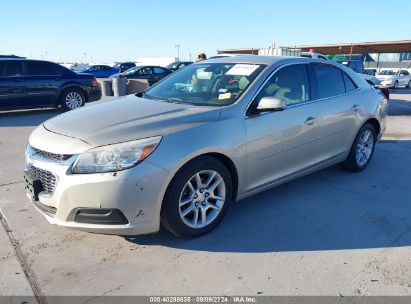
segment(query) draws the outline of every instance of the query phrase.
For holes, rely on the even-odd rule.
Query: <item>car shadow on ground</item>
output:
[[[163,230],[156,234],[139,236],[130,236],[124,237],[130,242],[142,245],[161,245],[180,249],[215,252],[239,252],[244,253],[337,250],[411,246],[411,187],[409,182],[411,178],[411,156],[399,157],[404,153],[411,151],[411,141],[384,141],[379,144],[373,160],[365,171],[358,173],[346,172],[338,165],[261,193],[233,204],[221,223],[216,229],[201,237],[187,240],[180,239]]]
[[[391,95],[392,94],[411,94],[411,88],[399,88],[395,89],[389,89]]]
[[[60,109],[52,108],[50,109],[40,109],[24,110],[14,111],[0,112],[0,127],[13,127],[36,126],[40,124],[46,120],[51,118],[64,112]]]
[[[411,101],[404,100],[400,99],[390,99],[389,102],[388,111],[388,115],[391,116],[410,116],[411,114]]]

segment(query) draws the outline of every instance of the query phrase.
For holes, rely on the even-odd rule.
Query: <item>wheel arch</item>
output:
[[[229,171],[232,179],[233,185],[233,195],[232,200],[235,201],[238,193],[239,180],[237,167],[233,161],[226,155],[220,152],[207,152],[195,156],[187,161],[177,169],[168,183],[165,192],[163,199],[176,175],[182,170],[189,165],[202,157],[210,157],[216,159],[222,163]]]
[[[381,129],[380,122],[375,118],[370,118],[364,122],[361,127],[367,123],[371,124],[374,128],[377,134],[377,136],[379,136],[381,131]]]
[[[82,85],[78,84],[77,84],[71,83],[73,84],[68,84],[62,88],[58,99],[58,101],[59,103],[62,96],[67,90],[72,89],[77,89],[81,91],[84,94],[85,100],[86,103],[88,100],[88,95],[87,91]]]

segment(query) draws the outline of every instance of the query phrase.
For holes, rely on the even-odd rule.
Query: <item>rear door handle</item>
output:
[[[313,125],[315,121],[317,118],[313,117],[311,117],[311,116],[307,118],[304,123],[307,125]]]

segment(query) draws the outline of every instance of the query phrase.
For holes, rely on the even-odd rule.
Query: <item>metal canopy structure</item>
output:
[[[404,53],[411,52],[411,40],[403,40],[399,41],[372,42],[349,43],[341,44],[317,45],[306,45],[296,46],[294,47],[300,49],[303,51],[308,51],[313,50],[320,53],[333,55],[344,54],[353,54],[376,53]]]
[[[336,44],[318,45],[303,45],[289,46],[289,48],[293,48],[300,49],[303,51],[308,51],[312,50],[315,52],[332,55],[345,54],[353,54],[376,53],[406,53],[411,52],[411,40],[401,40],[399,41],[369,42],[349,43]],[[258,54],[259,48],[243,48],[239,49],[224,49],[218,50],[219,54],[225,53],[236,54]]]

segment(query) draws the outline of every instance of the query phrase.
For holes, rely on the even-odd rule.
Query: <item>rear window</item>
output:
[[[57,72],[56,65],[53,64],[48,62],[36,62],[32,61],[34,62],[27,62],[28,74],[28,75],[37,76],[44,76],[57,75]]]
[[[11,61],[0,61],[0,77],[15,77],[22,76],[23,74],[23,67],[21,62]]]
[[[316,81],[316,99],[328,98],[329,97],[341,95],[346,92],[344,83],[343,74],[338,68],[326,65],[318,64],[313,64],[312,66],[314,74],[314,77]]]
[[[356,89],[356,86],[350,78],[344,73],[342,73],[343,75],[344,81],[346,92],[350,92]]]

